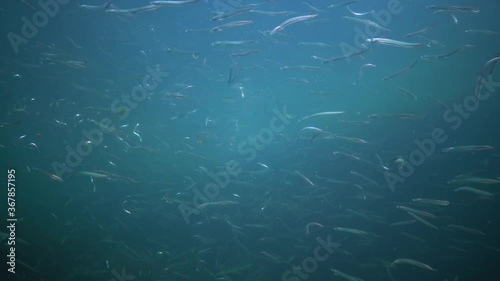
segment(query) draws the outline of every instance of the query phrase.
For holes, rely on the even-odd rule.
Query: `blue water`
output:
[[[149,5],[149,1],[45,1],[19,0],[0,5],[2,27],[0,85],[0,152],[3,175],[1,249],[5,276],[13,280],[340,280],[344,279],[331,268],[363,280],[497,280],[500,254],[498,208],[498,184],[461,184],[447,183],[458,176],[499,179],[498,86],[500,71],[494,63],[500,52],[498,3],[491,1],[359,1],[348,6],[356,13],[374,11],[363,16],[353,15],[345,6],[326,8],[342,1],[276,1],[207,0],[180,7],[163,7],[150,11],[123,14],[117,12]],[[364,42],[372,37],[426,44],[430,47],[402,48]],[[428,5],[474,7],[480,12],[434,13]],[[289,18],[315,14],[315,18],[290,25],[273,35],[268,33]],[[470,152],[443,152],[444,147],[487,145],[489,150]],[[253,23],[216,32],[211,27],[247,19]],[[254,10],[215,22],[211,17],[248,7]],[[392,262],[402,257],[428,264],[433,270]],[[15,169],[15,195],[7,192],[8,169]],[[435,215],[430,218],[415,212],[424,223],[396,206],[408,207]],[[447,200],[448,206],[416,203],[415,198]],[[489,196],[455,190],[463,185],[489,192]],[[345,17],[370,20],[390,31],[373,28]],[[220,46],[221,41],[253,41],[242,46]],[[405,35],[434,25],[423,37]],[[484,79],[479,102],[475,97],[480,74]],[[7,218],[17,218],[15,231],[9,232]],[[15,245],[15,274],[8,261]],[[7,209],[7,197],[15,200],[15,213]],[[335,111],[343,114],[315,117],[310,114]],[[356,229],[367,233],[355,234],[338,228]],[[443,56],[447,58],[424,60],[422,56]],[[406,163],[398,170],[397,158]],[[332,64],[321,61],[338,57]],[[326,240],[335,245],[325,249]]]

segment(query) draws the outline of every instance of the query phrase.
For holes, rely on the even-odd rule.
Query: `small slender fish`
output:
[[[257,165],[259,165],[267,169],[269,169],[269,167],[265,164],[258,162]]]
[[[214,202],[210,202],[204,203],[199,205],[198,208],[204,208],[210,206],[220,206],[235,205],[239,204],[238,202],[234,201],[218,201]]]
[[[105,9],[106,8],[106,4],[97,6],[91,5],[84,5],[80,4],[79,7],[84,9],[93,10]]]
[[[289,11],[280,11],[274,12],[259,10],[253,10],[252,12],[257,14],[261,14],[269,16],[287,16],[293,14],[295,14],[295,12]]]
[[[463,226],[459,225],[449,224],[451,225],[447,225],[447,227],[456,230],[458,230],[472,234],[479,235],[486,235],[485,233],[479,230]]]
[[[320,228],[324,228],[324,226],[319,223],[315,222],[311,222],[307,224],[305,228],[306,235],[309,235],[310,231],[310,227],[313,226],[319,227]]]
[[[317,13],[326,13],[326,11],[324,10],[319,9],[311,5],[306,2],[303,1],[302,3],[307,6],[312,10]]]
[[[35,143],[31,142],[33,143],[29,143],[28,146],[35,147],[33,148],[37,150],[38,151],[39,151],[38,147]]]
[[[419,198],[415,198],[411,200],[414,202],[425,204],[436,205],[443,206],[447,206],[451,203],[449,201],[443,200],[431,199]]]
[[[448,53],[439,55],[423,55],[419,58],[423,60],[436,59],[444,59],[449,57],[463,50],[474,47],[473,45],[465,45],[460,47]]]
[[[105,174],[99,173],[88,171],[78,171],[77,174],[87,176],[98,178],[104,178],[109,179],[110,177],[109,175]]]
[[[138,133],[136,130],[140,123],[137,123],[133,130],[133,134],[137,136],[138,137],[140,142],[142,142],[142,138]]]
[[[334,275],[350,281],[363,281],[363,279],[350,275],[347,274],[335,269],[331,268],[330,270],[334,273]]]
[[[426,242],[426,240],[418,237],[414,235],[404,232],[400,232],[400,234],[405,236],[409,238],[419,242],[424,243]]]
[[[215,16],[210,19],[213,21],[219,21],[224,19],[230,17],[241,14],[251,12],[253,11],[251,7],[247,7],[249,8],[244,8],[236,10],[235,10],[225,13],[220,14]]]
[[[416,66],[419,61],[419,59],[417,59],[414,63],[407,67],[391,75],[387,76],[383,78],[383,81],[386,81],[394,78],[400,75],[409,71]]]
[[[367,26],[371,26],[380,31],[389,32],[390,32],[390,30],[382,26],[377,23],[367,19],[363,19],[346,16],[344,16],[343,19],[346,19],[363,24]]]
[[[367,42],[371,43],[384,45],[396,47],[407,48],[429,47],[431,46],[427,43],[415,43],[405,42],[384,38],[367,38],[366,41]]]
[[[363,16],[368,14],[372,14],[376,12],[373,10],[371,10],[367,12],[355,12],[347,5],[346,7],[350,13],[356,16]]]
[[[479,97],[483,84],[483,79],[486,74],[488,74],[488,75],[492,73],[496,65],[497,61],[499,61],[500,60],[500,56],[496,56],[498,57],[493,58],[487,62],[486,63],[483,67],[477,79],[476,84],[475,91],[474,95],[476,100],[476,103],[479,102]]]
[[[398,90],[407,95],[411,96],[415,102],[417,100],[417,96],[413,94],[413,93],[406,89],[401,87],[399,87]]]
[[[480,177],[462,177],[460,178],[456,178],[451,180],[446,183],[448,184],[500,184],[500,180],[488,178]]]
[[[300,122],[309,119],[317,117],[330,116],[339,115],[347,113],[347,111],[333,111],[329,112],[321,112],[309,115],[306,116],[298,120]]]
[[[333,58],[327,59],[322,60],[322,64],[327,64],[332,63],[336,61],[343,60],[348,60],[351,58],[358,56],[360,56],[369,50],[369,48],[366,48],[359,51],[346,56],[342,56]]]
[[[407,212],[410,212],[414,214],[431,218],[437,218],[436,216],[428,212],[423,211],[408,207],[399,205],[401,206],[396,206],[397,209],[403,210]]]
[[[411,265],[424,269],[432,271],[437,271],[437,270],[426,264],[416,260],[405,258],[401,258],[397,259],[392,262],[391,262],[390,266],[395,266],[401,264],[406,264]]]
[[[478,33],[486,35],[496,35],[499,33],[494,31],[488,30],[473,29],[469,29],[464,31],[467,33]]]
[[[68,36],[66,36],[66,37],[74,47],[78,49],[82,49],[83,48],[79,45],[73,40]]]
[[[217,41],[212,43],[211,45],[214,46],[238,46],[250,44],[256,43],[256,41],[254,40],[244,40],[240,41]]]
[[[375,154],[375,155],[379,162],[379,164],[383,170],[390,170],[390,168],[386,167],[383,163],[382,159],[381,158],[378,154]]]
[[[444,148],[443,147],[442,152],[464,152],[479,151],[490,150],[495,149],[495,147],[486,145],[472,145],[470,146],[457,146]]]
[[[408,221],[400,221],[392,223],[391,222],[391,226],[403,226],[410,225],[416,223],[416,220],[410,220]]]
[[[183,1],[155,1],[151,2],[151,4],[160,6],[177,7],[190,5],[200,1],[201,0],[185,0]]]
[[[64,181],[63,178],[60,177],[56,175],[45,171],[35,167],[32,167],[31,169],[39,172],[47,176],[51,179],[55,181],[63,183],[62,182]]]
[[[347,0],[345,1],[340,3],[334,4],[327,6],[327,8],[331,9],[340,7],[347,6],[349,5],[357,2],[357,0]]]
[[[425,8],[432,10],[436,13],[479,13],[480,11],[481,10],[472,7],[456,6],[447,6],[433,5],[429,5]]]
[[[368,144],[369,142],[365,140],[358,138],[349,137],[336,135],[334,137],[335,139],[339,139],[355,143],[362,144]]]
[[[430,95],[428,95],[428,97],[435,101],[437,103],[438,103],[447,109],[449,109],[449,106],[447,105],[442,101]]]
[[[313,140],[317,135],[322,134],[332,134],[330,133],[315,127],[305,127],[301,129],[297,138],[297,141],[299,141],[302,135],[306,132],[312,131],[316,133],[315,134],[311,140]]]
[[[253,23],[253,21],[248,20],[244,20],[240,21],[235,21],[231,22],[211,28],[210,31],[214,32],[218,31],[222,31],[226,29],[232,28],[240,26],[248,25]]]
[[[379,184],[375,181],[374,180],[367,177],[359,173],[354,171],[350,171],[351,174],[356,176],[360,178],[374,186],[379,186]]]
[[[408,211],[406,212],[416,220],[425,225],[436,230],[438,229],[438,227],[426,220],[422,218],[416,214],[412,212],[408,212]]]
[[[63,126],[67,126],[67,123],[60,121],[54,118],[53,120],[59,125]]]
[[[294,170],[295,175],[296,174],[306,181],[309,185],[314,186],[315,184],[308,178],[298,171],[296,170]]]
[[[141,7],[129,9],[107,9],[106,11],[107,13],[120,14],[131,14],[140,12],[151,11],[159,8],[161,6],[154,4],[150,4],[152,5],[149,5]]]
[[[253,54],[257,54],[261,52],[257,50],[253,50],[244,52],[231,53],[231,57],[239,57],[248,56]]]
[[[321,42],[299,42],[298,45],[311,46],[323,48],[332,48],[332,46],[328,44]]]
[[[372,114],[368,116],[369,118],[374,119],[398,119],[413,120],[417,120],[422,119],[422,116],[406,113],[401,113],[403,114]]]
[[[433,28],[436,23],[436,22],[433,23],[427,27],[414,32],[406,34],[404,37],[405,38],[416,36],[422,35],[427,33]]]
[[[495,196],[491,193],[481,190],[480,190],[476,188],[466,186],[462,186],[462,187],[457,188],[454,190],[455,192],[460,191],[464,191],[473,193],[484,197],[488,197],[491,198]]]
[[[376,66],[376,65],[368,63],[363,65],[362,65],[359,70],[358,73],[359,73],[358,80],[361,80],[363,74],[363,70],[368,67],[370,67],[375,68]]]
[[[131,212],[129,210],[125,209],[125,207],[123,205],[129,201],[126,200],[122,202],[122,206],[123,211],[127,213],[127,214],[131,214]]]
[[[280,70],[315,70],[327,70],[327,69],[315,66],[299,65],[301,66],[284,66],[280,67]]]
[[[374,234],[364,231],[356,229],[348,228],[339,227],[335,227],[334,230],[342,232],[344,232],[352,234],[368,236],[376,237],[378,238],[379,236],[375,234]]]
[[[271,254],[264,251],[261,251],[260,253],[268,258],[277,264],[281,264],[283,261],[284,260],[280,257],[274,254]]]
[[[283,30],[288,26],[295,23],[312,19],[318,16],[318,14],[313,14],[311,15],[307,15],[294,17],[287,20],[282,23],[274,28],[273,30],[269,32],[270,35],[274,35],[274,34]]]

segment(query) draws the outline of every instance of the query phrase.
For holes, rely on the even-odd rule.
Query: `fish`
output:
[[[483,82],[484,76],[488,74],[488,75],[492,73],[497,63],[500,59],[500,55],[491,59],[487,62],[486,63],[481,70],[480,74],[477,79],[476,81],[476,85],[474,93],[474,95],[476,103],[479,102],[479,98],[483,84],[485,84]]]
[[[314,14],[310,15],[306,15],[294,17],[287,20],[282,23],[274,28],[273,30],[269,32],[270,35],[274,35],[274,34],[283,30],[288,26],[295,23],[303,21],[312,19],[318,16],[318,14]]]
[[[308,178],[298,171],[296,170],[294,170],[294,173],[298,175],[308,183],[309,185],[314,186],[315,184]]]
[[[466,32],[464,33],[478,33],[486,35],[496,35],[499,33],[494,31],[489,30],[475,29],[469,29],[464,31]]]
[[[347,280],[352,281],[363,281],[363,279],[349,275],[338,270],[331,268],[332,273],[333,271],[335,276],[338,276]]]
[[[427,33],[433,28],[436,23],[436,21],[429,26],[427,27],[414,32],[409,33],[405,35],[404,34],[404,38],[406,38],[416,36],[422,35]]]
[[[416,260],[405,258],[401,258],[397,259],[392,262],[391,262],[390,266],[395,266],[401,264],[407,264],[411,265],[424,269],[432,271],[437,271],[437,270],[426,264]]]
[[[343,60],[348,60],[354,57],[363,55],[365,53],[369,50],[369,48],[365,48],[358,51],[345,56],[336,57],[328,59],[324,59],[322,60],[322,64],[330,64],[336,61]]]
[[[371,119],[396,119],[413,120],[417,120],[422,119],[422,116],[415,115],[413,114],[403,113],[401,114],[372,114],[368,116]]]
[[[404,88],[400,87],[399,86],[398,90],[407,95],[411,96],[415,102],[417,100],[417,96],[408,90]]]
[[[193,4],[200,1],[201,0],[184,0],[182,1],[152,1],[151,4],[154,5],[162,6],[175,7],[187,6],[188,5]]]
[[[332,116],[339,115],[347,113],[347,111],[331,111],[327,112],[321,112],[313,114],[308,115],[298,120],[298,122],[299,122],[313,118],[318,117],[328,116]]]
[[[205,208],[209,206],[222,206],[235,205],[239,204],[238,202],[234,201],[215,201],[213,202],[208,202],[198,205],[198,208]]]
[[[110,177],[109,175],[101,173],[94,172],[88,171],[79,171],[75,173],[79,175],[81,175],[88,176],[96,178],[104,178],[109,179]]]
[[[480,190],[476,188],[466,186],[462,186],[462,187],[457,188],[454,190],[455,192],[460,191],[465,191],[477,194],[478,195],[485,197],[487,197],[491,198],[495,196],[491,193],[484,191]]]
[[[238,41],[217,41],[212,43],[211,45],[214,46],[238,46],[250,44],[256,43],[256,41],[254,40],[242,40]]]
[[[456,230],[458,230],[472,234],[479,235],[486,235],[485,233],[479,230],[463,226],[459,225],[449,224],[451,225],[447,225],[447,227]]]
[[[298,45],[311,46],[323,48],[332,48],[332,46],[328,44],[321,42],[299,42]]]
[[[428,47],[432,47],[427,43],[415,43],[405,42],[384,38],[367,38],[365,42],[373,43],[374,44],[378,44],[396,47],[405,48],[409,48]]]
[[[479,13],[480,11],[479,9],[471,7],[457,6],[449,6],[433,5],[429,5],[425,8],[432,10],[436,13],[451,13],[449,14],[456,13]]]
[[[236,27],[241,26],[248,25],[253,23],[253,21],[247,20],[242,20],[240,21],[235,21],[221,25],[212,28],[209,30],[213,32],[217,31],[221,31],[227,29]]]
[[[459,178],[456,178],[448,181],[447,184],[500,184],[500,180],[490,178],[478,177],[463,177]]]
[[[246,7],[248,8],[244,8],[236,10],[231,11],[226,13],[222,13],[211,18],[210,20],[213,21],[219,21],[227,18],[230,17],[241,14],[251,12],[253,11],[253,7]]]
[[[487,145],[471,145],[469,146],[461,146],[447,147],[442,149],[442,152],[468,152],[479,151],[490,150],[495,149],[495,147]]]
[[[351,228],[337,227],[336,227],[333,229],[337,231],[344,232],[359,235],[366,236],[370,236],[378,238],[379,236],[375,234],[370,233],[365,231],[360,230]]]
[[[411,200],[414,202],[425,204],[436,205],[443,206],[447,206],[451,203],[449,201],[445,200],[430,199],[420,198],[415,198]]]
[[[346,16],[343,17],[343,19],[346,19],[363,24],[367,26],[373,27],[379,31],[388,32],[392,31],[382,26],[377,23],[367,19],[363,19]]]
[[[416,220],[429,227],[436,230],[438,229],[438,227],[426,220],[422,218],[416,214],[412,212],[407,211],[407,213],[411,216]]]
[[[416,66],[419,61],[419,59],[417,59],[414,63],[403,69],[391,75],[387,76],[383,78],[383,81],[386,81],[394,78],[400,75],[409,71]],[[409,92],[410,91],[406,92],[409,93]],[[400,89],[402,89],[401,87]]]
[[[53,180],[61,183],[64,182],[63,178],[59,176],[45,171],[35,167],[32,167],[31,169],[39,172],[47,176],[51,179]]]
[[[444,59],[449,57],[463,50],[474,47],[474,45],[464,45],[448,53],[439,55],[423,55],[419,58],[422,60],[439,59]]]
[[[436,218],[436,216],[428,212],[423,211],[415,209],[408,207],[400,205],[395,207],[398,209],[399,209],[403,210],[407,212],[412,212],[410,213],[416,214],[427,217],[432,218]]]
[[[316,226],[320,228],[324,228],[325,227],[321,224],[316,222],[311,222],[307,224],[305,228],[306,235],[309,235],[310,231],[310,227],[312,226]]]

